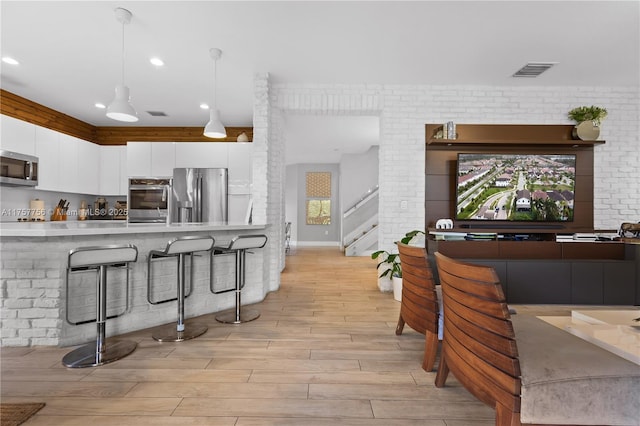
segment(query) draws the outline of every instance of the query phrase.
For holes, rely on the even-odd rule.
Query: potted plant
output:
[[[578,123],[575,127],[573,133],[574,137],[577,137],[582,140],[596,140],[599,136],[601,122],[607,117],[608,113],[606,109],[592,105],[593,106],[583,106],[574,108],[568,112],[568,117]]]
[[[426,235],[424,231],[418,230],[414,230],[405,234],[405,237],[400,240],[403,244],[418,243],[424,243],[424,236]],[[418,240],[414,241],[413,240],[415,239],[418,238]]]
[[[380,258],[380,262],[377,264],[378,278],[378,285],[381,291],[385,292],[393,290],[395,299],[396,288],[399,280],[401,294],[401,268],[399,254],[395,253],[390,253],[382,249],[371,254],[371,259],[376,259]]]
[[[372,259],[381,259],[377,266],[379,277],[378,285],[381,291],[387,291],[393,289],[394,300],[401,301],[402,291],[402,271],[399,254],[395,253],[390,253],[383,250],[379,250],[371,254]],[[414,238],[424,236],[425,232],[418,230],[414,230],[409,232],[399,241],[404,244],[410,244]]]

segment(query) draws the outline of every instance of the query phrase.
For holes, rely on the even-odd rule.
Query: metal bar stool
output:
[[[163,250],[154,250],[150,251],[147,261],[148,275],[148,285],[147,298],[150,304],[158,304],[173,301],[177,301],[178,316],[176,325],[169,325],[161,328],[152,334],[152,338],[160,342],[171,341],[176,342],[191,339],[199,336],[203,334],[207,331],[208,327],[200,325],[191,325],[187,330],[185,327],[184,301],[188,294],[185,295],[185,258],[189,255],[191,264],[190,285],[193,286],[193,256],[194,252],[208,252],[209,263],[211,260],[211,253],[215,241],[213,237],[209,236],[185,236],[169,241]],[[177,297],[175,298],[156,301],[151,301],[151,263],[154,259],[176,257],[178,261],[177,272]]]
[[[92,367],[98,366],[118,360],[128,355],[135,350],[137,343],[132,341],[122,340],[113,341],[106,345],[105,324],[107,319],[111,319],[122,315],[129,311],[129,263],[137,260],[138,251],[135,245],[110,245],[104,246],[83,247],[69,251],[66,273],[66,321],[74,326],[96,321],[97,331],[96,343],[89,343],[66,354],[62,361],[65,366],[73,368]],[[69,277],[71,273],[91,271],[96,270],[96,318],[82,321],[71,321],[69,313]],[[123,311],[109,316],[107,314],[107,271],[108,267],[126,267],[126,280],[125,307]]]
[[[257,319],[261,314],[256,310],[252,310],[241,311],[241,291],[245,284],[245,260],[247,250],[262,248],[266,245],[267,239],[267,235],[241,235],[232,239],[228,247],[214,247],[214,252],[225,254],[228,253],[235,253],[235,265],[236,269],[235,290],[235,311],[225,312],[216,316],[216,320],[223,323],[238,324],[251,321]]]

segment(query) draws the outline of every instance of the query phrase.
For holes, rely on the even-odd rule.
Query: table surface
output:
[[[594,344],[634,363],[640,365],[640,322],[633,321],[640,316],[640,309],[627,309],[623,310],[578,310],[572,311],[572,317],[540,316],[539,318],[574,335]]]
[[[62,221],[58,222],[0,222],[0,236],[5,237],[50,237],[84,235],[103,235],[149,233],[170,233],[200,231],[218,231],[251,230],[265,229],[268,225],[262,224],[229,223],[225,222],[191,223],[177,223],[168,225],[163,223],[129,223],[125,221]]]

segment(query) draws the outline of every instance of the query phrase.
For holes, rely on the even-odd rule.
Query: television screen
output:
[[[495,154],[459,153],[457,165],[456,206],[455,219],[460,220],[485,220],[559,222],[573,222],[574,206],[576,155],[561,154]]]

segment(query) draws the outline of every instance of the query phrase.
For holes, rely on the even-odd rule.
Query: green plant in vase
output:
[[[595,106],[591,106],[583,106],[574,108],[568,112],[568,117],[578,123],[575,127],[572,135],[582,140],[595,140],[599,137],[600,131],[600,123],[607,117],[608,113],[605,108]]]
[[[380,261],[377,265],[377,269],[382,271],[379,276],[379,278],[383,278],[402,277],[401,265],[398,253],[393,254],[383,250],[379,250],[371,254],[371,259],[378,259],[380,256]]]
[[[601,122],[607,117],[608,113],[606,109],[601,107],[593,106],[585,106],[577,107],[573,109],[568,112],[568,117],[572,120],[579,124],[586,121],[591,121],[596,126],[600,126]]]

